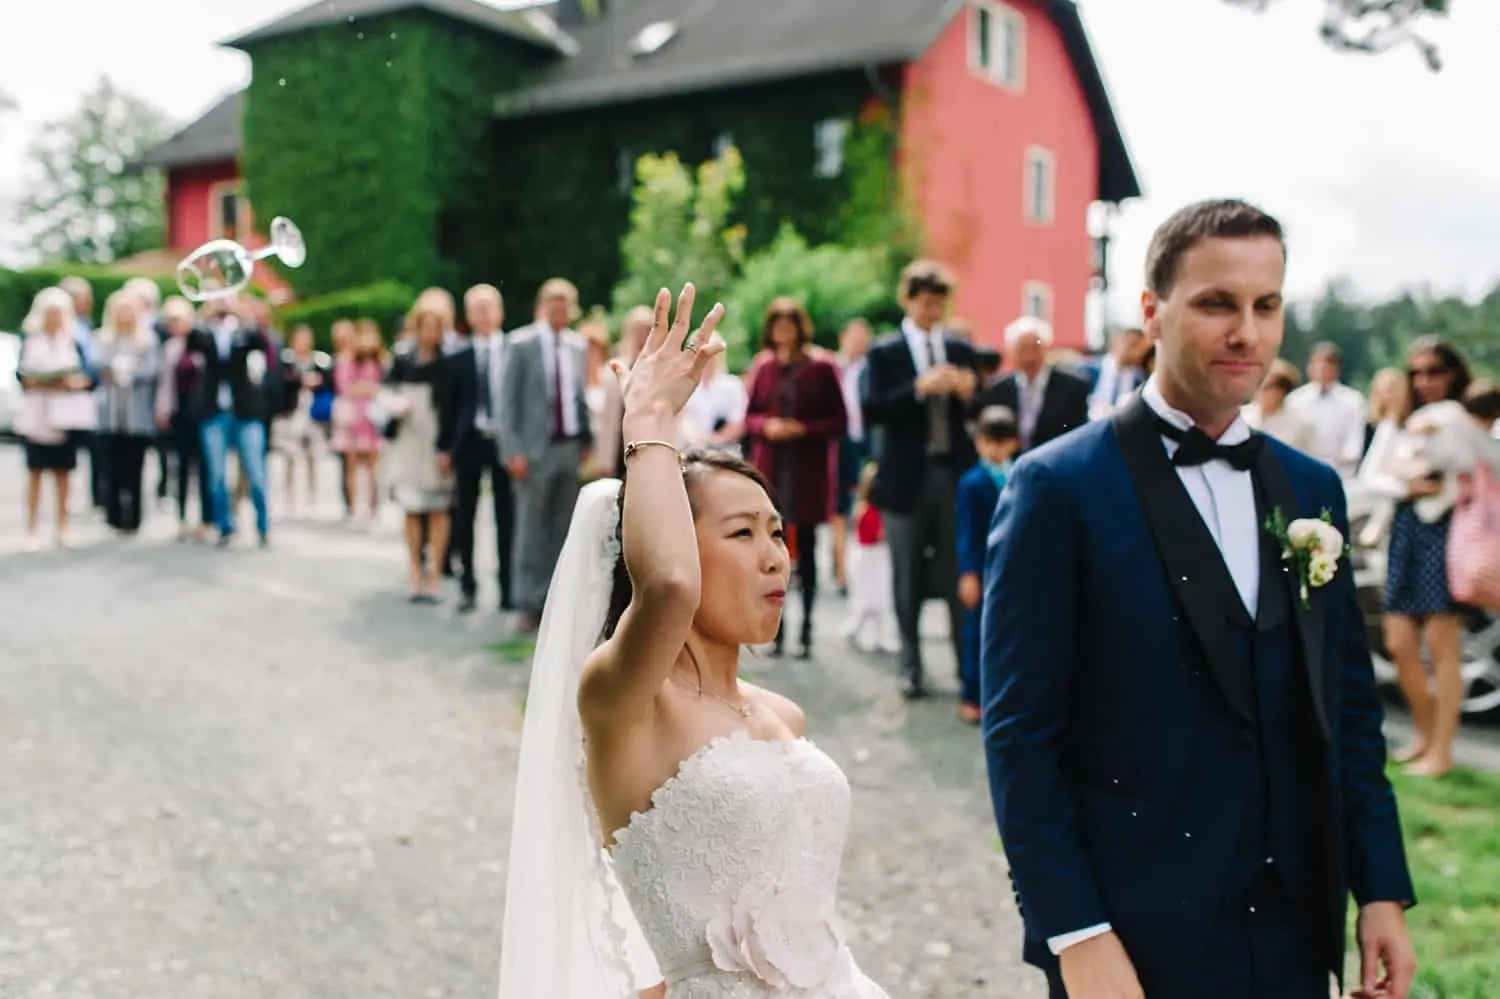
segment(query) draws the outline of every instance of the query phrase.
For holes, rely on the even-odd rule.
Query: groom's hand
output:
[[[1414,978],[1417,964],[1414,950],[1406,924],[1404,910],[1399,902],[1383,901],[1369,903],[1359,909],[1357,924],[1357,936],[1361,955],[1360,986],[1352,995],[1358,999],[1406,999]]]
[[[1133,965],[1117,935],[1113,932],[1105,932],[1068,947],[1058,956],[1067,999],[1145,999]]]

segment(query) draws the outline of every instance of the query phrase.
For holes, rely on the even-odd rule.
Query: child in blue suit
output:
[[[978,724],[981,718],[980,697],[980,634],[982,591],[981,579],[985,562],[987,538],[998,499],[1008,477],[1012,461],[1020,446],[1018,420],[1009,407],[995,405],[981,411],[975,428],[974,441],[980,460],[960,478],[957,489],[957,536],[960,600],[965,607],[959,675],[961,687],[960,719],[968,724]]]

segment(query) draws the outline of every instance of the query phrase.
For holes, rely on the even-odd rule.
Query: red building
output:
[[[1084,346],[1085,303],[1094,278],[1094,243],[1086,221],[1093,202],[1119,203],[1142,193],[1080,17],[1073,0],[772,0],[661,0],[613,4],[560,0],[551,11],[501,12],[472,0],[347,0],[336,7],[322,2],[248,34],[231,45],[305,30],[338,30],[343,22],[416,10],[506,37],[545,55],[531,83],[497,110],[497,118],[560,114],[678,99],[706,93],[860,74],[870,77],[871,95],[896,91],[900,109],[902,161],[931,256],[949,263],[961,280],[955,309],[971,322],[978,340],[995,343],[1007,323],[1025,313],[1049,319],[1061,345]],[[168,172],[168,231],[172,250],[187,250],[208,238],[249,232],[254,224],[238,183],[241,95],[231,95],[143,160]],[[817,179],[841,170],[841,145],[857,107],[847,117],[821,120],[808,136]]]
[[[265,245],[264,237],[255,230],[249,202],[244,198],[237,160],[241,147],[242,93],[234,93],[219,100],[203,115],[142,158],[139,165],[162,169],[166,175],[165,242],[175,260],[212,239],[227,238],[236,240],[253,249]],[[290,291],[264,263],[257,265],[255,283],[275,296],[290,295]]]
[[[1040,316],[1053,325],[1060,345],[1084,346],[1085,303],[1094,278],[1094,248],[1086,219],[1094,201],[1118,203],[1141,192],[1076,7],[1070,2],[973,0],[958,5],[933,42],[907,66],[904,81],[904,148],[923,150],[922,161],[911,165],[930,255],[957,264],[961,279],[956,308],[992,344],[1009,322],[1022,314]]]

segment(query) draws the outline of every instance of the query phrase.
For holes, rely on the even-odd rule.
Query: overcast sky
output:
[[[1429,33],[1441,44],[1446,68],[1431,75],[1415,51],[1405,48],[1377,58],[1330,53],[1317,38],[1318,0],[1282,0],[1261,17],[1213,0],[1084,0],[1080,3],[1147,196],[1128,205],[1116,223],[1112,273],[1119,308],[1139,289],[1141,260],[1151,229],[1176,206],[1201,196],[1232,195],[1253,199],[1281,217],[1291,231],[1291,293],[1313,295],[1329,278],[1347,275],[1364,294],[1383,294],[1407,284],[1478,294],[1500,276],[1500,133],[1482,112],[1500,89],[1500,65],[1492,41],[1500,36],[1500,4],[1492,0],[1455,0],[1453,20]],[[248,59],[214,43],[304,4],[298,0],[49,0],[32,5],[7,2],[0,16],[0,87],[18,99],[22,110],[0,126],[0,261],[16,259],[10,204],[25,181],[25,142],[39,122],[66,112],[102,72],[185,122],[248,79]]]

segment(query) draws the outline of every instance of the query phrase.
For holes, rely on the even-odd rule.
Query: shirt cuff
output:
[[[1068,948],[1092,938],[1112,931],[1112,925],[1106,922],[1083,929],[1053,937],[1047,941],[1049,949],[1053,955],[1059,955]]]

